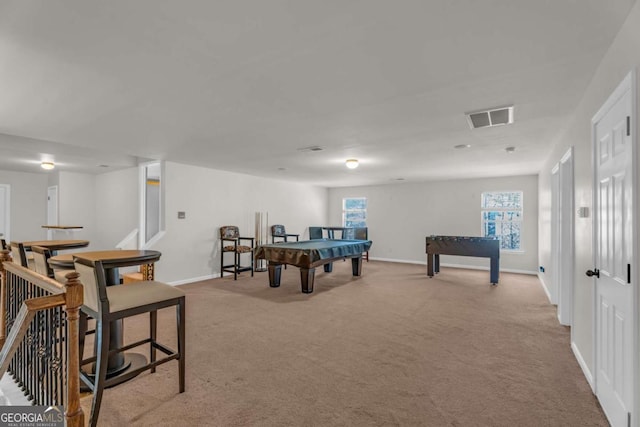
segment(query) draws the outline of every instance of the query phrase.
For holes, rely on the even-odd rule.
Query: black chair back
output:
[[[321,239],[323,238],[322,227],[309,227],[309,238],[313,240],[314,239]]]

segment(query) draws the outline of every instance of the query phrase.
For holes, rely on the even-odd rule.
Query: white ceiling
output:
[[[595,70],[635,0],[334,0],[282,0],[194,1],[122,0],[0,1],[0,134],[0,169],[36,171],[40,159],[55,160],[59,169],[98,173],[135,164],[138,159],[158,159],[332,187],[441,179],[537,173],[570,117]],[[470,130],[464,112],[514,104],[516,123],[500,127]],[[353,156],[361,161],[358,169],[346,170],[344,160]],[[300,150],[310,145],[324,148],[320,153]],[[452,148],[457,144],[471,144],[465,151]],[[506,154],[505,147],[516,146],[515,154]]]

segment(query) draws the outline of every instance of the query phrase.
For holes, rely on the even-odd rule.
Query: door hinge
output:
[[[629,263],[627,266],[627,283],[630,284],[631,282],[631,266]]]
[[[630,120],[630,116],[627,116],[626,118],[627,136],[630,136],[630,129],[631,125]]]

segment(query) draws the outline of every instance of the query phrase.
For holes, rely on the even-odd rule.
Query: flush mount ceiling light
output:
[[[50,170],[54,169],[55,166],[53,162],[42,162],[40,167],[46,170]]]
[[[358,167],[359,165],[359,163],[357,159],[347,159],[345,163],[346,167],[350,169],[354,169]]]
[[[514,119],[513,115],[514,107],[512,106],[508,106],[506,107],[501,107],[467,113],[465,113],[466,116],[471,129],[483,128],[509,124],[513,123]]]

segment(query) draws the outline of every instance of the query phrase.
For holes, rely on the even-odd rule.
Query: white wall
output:
[[[255,237],[255,212],[268,212],[269,224],[284,224],[289,232],[308,236],[308,225],[327,223],[327,189],[323,188],[186,165],[166,162],[163,177],[166,216],[165,220],[166,234],[152,249],[161,251],[163,256],[156,266],[156,278],[166,282],[180,282],[201,278],[217,277],[220,271],[219,227],[226,225],[238,225],[242,236]],[[177,211],[185,211],[186,219],[177,219]]]
[[[131,232],[138,228],[139,217],[138,213],[139,205],[139,170],[136,166],[132,168],[100,174],[95,177],[96,208],[95,215],[95,221],[96,227],[91,244],[91,248],[96,250],[103,249],[112,249]]]
[[[73,235],[68,237],[80,239],[85,239],[91,242],[88,250],[92,250],[105,249],[96,247],[93,243],[95,239],[94,235],[96,230],[96,201],[98,196],[96,193],[96,176],[88,174],[71,172],[66,172],[60,171],[58,175],[58,187],[59,224],[66,226],[83,226],[83,229],[73,231]],[[108,224],[100,224],[101,227],[108,227]]]
[[[640,3],[636,3],[622,28],[603,59],[576,110],[572,121],[548,159],[539,176],[540,202],[540,237],[540,265],[550,265],[550,206],[551,188],[550,171],[553,166],[572,145],[574,147],[575,185],[575,208],[584,206],[592,208],[593,176],[591,162],[591,119],[612,92],[631,69],[640,66]],[[593,290],[594,280],[585,276],[585,271],[593,268],[592,233],[592,215],[588,218],[575,218],[575,266],[574,301],[572,335],[572,346],[588,380],[593,372]],[[550,280],[542,274],[542,279],[546,282]],[[640,122],[636,117],[636,124]]]
[[[152,249],[160,250],[164,254],[156,267],[156,279],[168,282],[183,282],[199,278],[217,277],[220,271],[218,230],[221,225],[239,225],[243,236],[255,237],[255,211],[268,213],[269,224],[284,223],[289,233],[300,233],[302,239],[308,236],[308,225],[327,223],[327,189],[323,188],[167,162],[163,179],[165,187],[166,234]],[[11,238],[15,240],[37,240],[46,238],[46,231],[40,227],[46,223],[46,208],[47,186],[59,185],[59,221],[61,225],[81,225],[85,229],[73,232],[75,238],[88,239],[91,243],[85,250],[113,249],[117,243],[138,226],[139,213],[139,176],[138,167],[96,175],[59,171],[53,175],[0,171],[0,183],[11,185]],[[186,219],[177,220],[177,211],[186,211]]]
[[[329,190],[329,219],[331,225],[340,225],[342,220],[342,198],[366,196],[368,200],[367,222],[370,237],[373,243],[370,253],[371,258],[408,262],[426,263],[425,246],[425,237],[431,235],[481,236],[481,193],[485,191],[524,191],[523,252],[516,254],[502,252],[500,269],[528,272],[537,272],[538,198],[537,175],[515,177],[442,181],[411,184],[407,183],[376,186],[335,188]],[[440,259],[443,265],[450,264],[488,267],[490,260],[483,258],[444,256]]]
[[[45,239],[47,234],[45,229],[41,228],[46,222],[47,192],[48,178],[48,174],[40,174],[5,171],[0,170],[0,184],[8,184],[11,186],[10,239],[15,241],[38,240]]]

